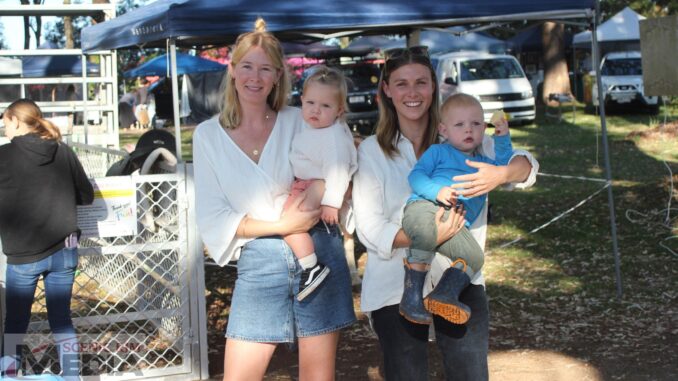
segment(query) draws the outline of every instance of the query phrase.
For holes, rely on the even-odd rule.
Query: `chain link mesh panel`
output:
[[[81,375],[86,376],[96,375],[104,379],[110,376],[129,375],[135,378],[189,373],[191,365],[190,279],[188,258],[186,198],[186,176],[183,170],[179,173],[132,176],[136,188],[138,234],[105,238],[87,238],[80,242],[79,269],[76,274],[72,300],[72,315],[80,346],[81,362]],[[49,334],[44,286],[40,281],[36,293],[29,333],[24,341],[30,353],[25,352],[23,367],[25,374],[39,374],[49,367],[53,373],[57,371],[58,355]],[[122,158],[114,151],[81,145],[74,147],[89,176],[106,173],[100,166],[106,166]],[[157,172],[165,172],[171,169],[165,168]]]
[[[77,155],[85,171],[90,178],[105,177],[108,169],[115,163],[129,155],[126,151],[111,149],[83,144],[81,143],[74,142],[69,144]]]

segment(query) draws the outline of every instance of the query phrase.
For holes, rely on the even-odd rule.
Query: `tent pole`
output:
[[[421,29],[412,30],[412,31],[406,35],[406,46],[409,47],[418,46],[420,43],[420,35]]]
[[[613,250],[615,269],[617,297],[620,301],[623,295],[620,265],[620,257],[618,247],[616,228],[616,221],[612,185],[612,181],[607,134],[604,99],[602,86],[599,47],[597,37],[597,30],[600,20],[600,7],[599,0],[595,0],[595,6],[596,6],[592,31],[592,44],[593,62],[595,66],[597,88],[602,136],[606,180],[608,185],[608,203],[609,209]]]
[[[173,112],[175,131],[176,151],[178,162],[182,162],[181,131],[180,124],[179,96],[178,83],[178,75],[176,59],[176,39],[170,39],[170,53],[170,64],[172,89]]]
[[[87,101],[88,97],[87,70],[87,60],[84,52],[81,56],[82,78],[83,81],[82,86],[82,96],[83,104],[82,102],[83,113],[84,129],[83,129],[85,137],[85,144],[89,144],[89,135],[87,119]],[[77,114],[74,112],[71,126],[72,128],[70,132],[73,137],[73,132],[77,118]],[[106,132],[105,145],[108,146],[109,144],[109,131]]]

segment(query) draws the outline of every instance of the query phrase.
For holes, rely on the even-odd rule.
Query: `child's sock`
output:
[[[317,257],[315,253],[313,253],[300,259],[298,259],[299,263],[303,270],[304,269],[308,269],[314,267],[317,263]]]

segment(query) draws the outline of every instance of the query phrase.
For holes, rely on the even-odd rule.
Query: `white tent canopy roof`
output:
[[[22,75],[22,61],[18,59],[13,59],[4,57],[0,57],[0,75],[4,76],[17,75]]]
[[[645,17],[637,13],[627,6],[621,11],[605,22],[600,25],[597,31],[598,41],[602,43],[614,41],[638,41],[640,38],[639,21],[645,19]],[[590,46],[591,42],[591,31],[585,31],[575,35],[573,39],[573,44],[577,46]]]

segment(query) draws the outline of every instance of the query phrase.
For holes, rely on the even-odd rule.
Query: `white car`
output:
[[[436,70],[442,101],[454,93],[460,92],[475,96],[483,105],[485,120],[489,121],[494,111],[502,109],[508,115],[511,122],[532,123],[535,118],[535,100],[531,85],[518,61],[512,55],[498,55],[479,52],[455,52],[431,56],[431,61]]]
[[[627,52],[615,52],[606,54],[601,63],[601,81],[603,89],[603,93],[606,105],[628,105],[633,104],[642,106],[648,108],[655,113],[659,111],[659,107],[662,101],[660,97],[656,96],[644,96],[641,59],[641,53],[637,51],[629,51]],[[597,85],[595,81],[592,88],[592,98],[593,106],[598,106]]]

